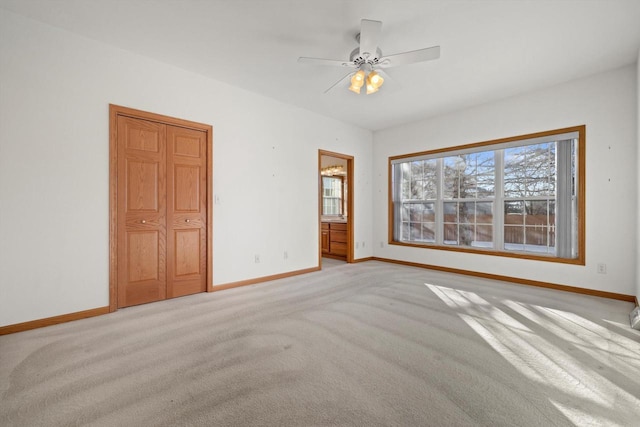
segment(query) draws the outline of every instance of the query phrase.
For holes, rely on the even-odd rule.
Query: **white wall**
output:
[[[636,293],[635,265],[638,261],[636,237],[638,185],[636,174],[638,159],[636,91],[638,78],[635,65],[512,98],[443,116],[374,133],[374,224],[375,256],[522,278],[631,295]],[[564,264],[388,245],[387,174],[388,157],[403,154],[573,126],[586,124],[586,266],[577,266]],[[596,274],[597,263],[607,263],[607,274]]]
[[[371,215],[371,132],[265,98],[150,59],[121,50],[0,10],[0,326],[80,311],[108,305],[108,103],[115,104],[213,125],[214,131],[214,192],[220,202],[214,205],[214,285],[314,267],[318,265],[318,148],[355,156],[355,240],[369,243],[354,254],[356,258],[372,256]],[[262,262],[254,264],[254,254],[259,254]]]
[[[637,252],[636,269],[636,300],[640,302],[640,171],[638,170],[640,167],[640,49],[638,55],[638,60],[636,64],[637,78],[637,91],[636,102],[637,124],[637,153],[636,172],[637,194],[638,202],[636,210],[637,216],[637,241],[636,248]]]

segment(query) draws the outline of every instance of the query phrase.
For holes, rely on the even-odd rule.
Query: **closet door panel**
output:
[[[118,141],[118,169],[121,173],[118,180],[118,255],[118,308],[166,299],[166,126],[161,124],[120,116],[117,123]]]
[[[207,224],[206,145],[207,137],[206,132],[177,127],[167,126],[167,178],[169,190],[167,197],[168,210],[167,214],[168,234],[167,249],[168,296],[173,297],[206,291],[206,230]]]

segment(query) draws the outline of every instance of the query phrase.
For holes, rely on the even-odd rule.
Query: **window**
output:
[[[584,264],[584,126],[517,137],[390,158],[391,172],[391,202],[390,243],[396,244],[481,253]]]
[[[323,210],[322,208],[323,215],[343,215],[343,181],[342,177],[324,176],[322,178],[322,190]]]

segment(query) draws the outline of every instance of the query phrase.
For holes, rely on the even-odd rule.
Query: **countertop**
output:
[[[347,223],[347,219],[345,218],[333,218],[323,217],[321,220],[321,222],[334,223]]]

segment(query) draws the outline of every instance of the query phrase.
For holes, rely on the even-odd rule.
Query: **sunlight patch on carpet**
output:
[[[598,369],[616,370],[620,375],[635,376],[627,379],[626,386],[638,386],[640,344],[574,313],[536,305],[507,300],[492,304],[473,292],[425,283],[427,287],[449,307],[490,346],[527,378],[548,387],[548,399],[564,416],[578,425],[612,425],[610,420],[629,408],[640,407],[640,399],[633,394],[598,373]],[[629,422],[637,422],[629,416]]]

